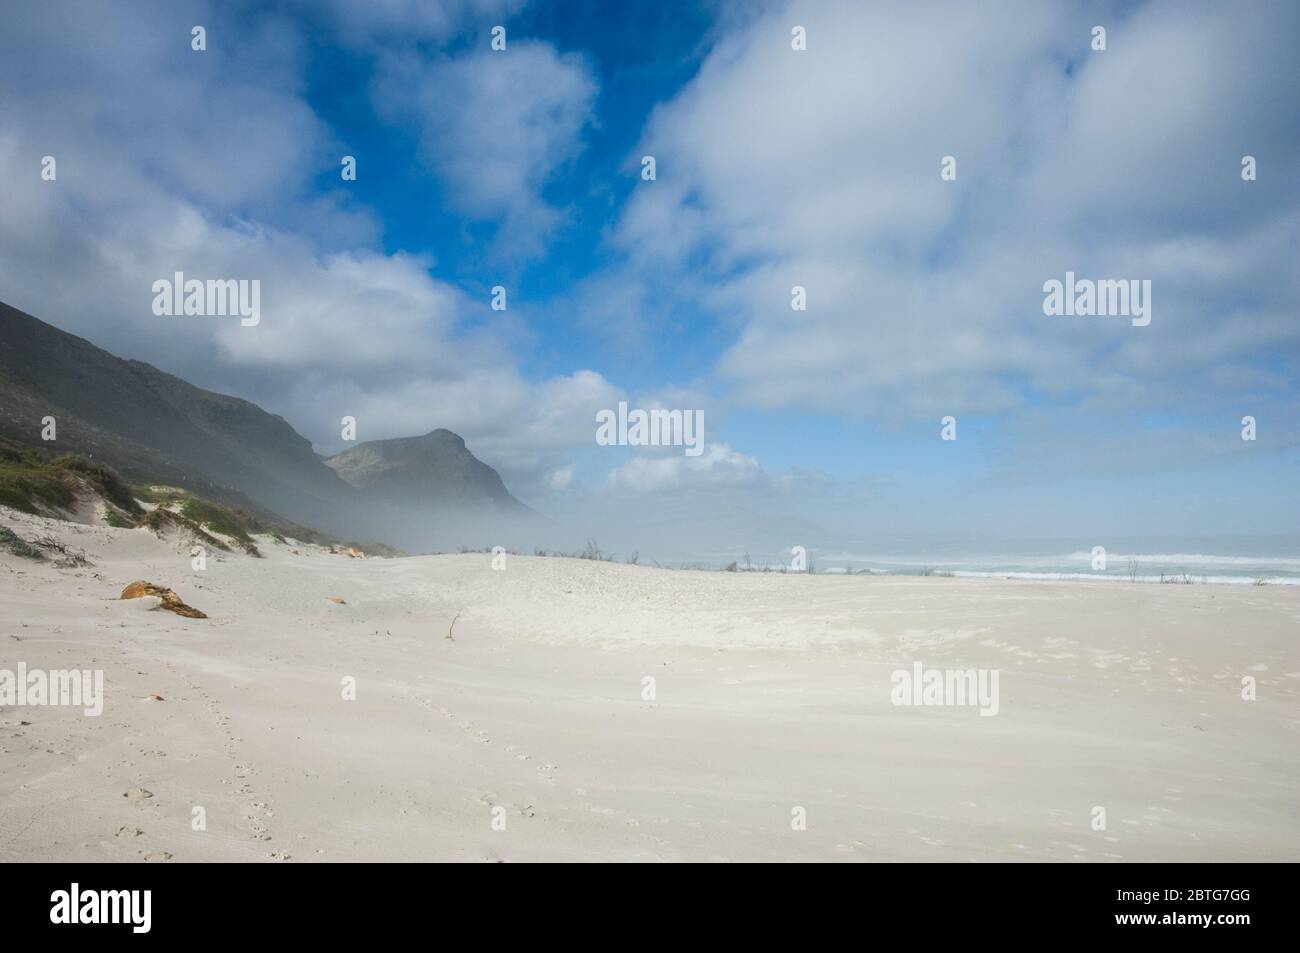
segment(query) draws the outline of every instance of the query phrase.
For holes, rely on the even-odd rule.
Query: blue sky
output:
[[[614,15],[609,3],[527,4],[510,17],[484,17],[420,55],[432,60],[471,56],[490,43],[490,28],[500,20],[516,43],[542,44],[574,56],[574,67],[587,71],[595,85],[591,114],[580,128],[581,147],[539,186],[540,198],[563,210],[564,225],[549,232],[544,252],[523,257],[501,252],[496,244],[506,226],[500,218],[465,216],[447,196],[456,187],[411,159],[420,149],[415,129],[383,121],[373,106],[376,51],[322,44],[308,71],[308,102],[335,131],[339,140],[363,155],[367,174],[346,189],[351,198],[382,212],[382,246],[386,252],[419,251],[434,255],[437,273],[486,298],[492,285],[504,281],[517,304],[528,303],[536,313],[530,324],[540,346],[520,354],[521,366],[536,377],[597,365],[630,388],[652,388],[667,376],[705,374],[727,342],[701,332],[709,317],[689,307],[674,319],[693,328],[686,347],[666,347],[660,352],[609,350],[565,313],[549,314],[538,307],[565,296],[577,281],[596,275],[618,257],[605,236],[640,179],[628,169],[649,113],[690,81],[708,51],[715,27],[714,12],[700,4],[632,5]],[[334,168],[325,167],[317,184],[325,192],[339,187]]]
[[[0,277],[3,299],[110,349],[279,412],[327,454],[342,449],[337,419],[356,415],[362,440],[453,428],[538,510],[601,519],[648,511],[766,526],[791,518],[869,533],[1061,535],[1300,532],[1295,496],[1298,450],[1300,167],[1300,13],[1293,3],[1254,3],[1245,17],[1212,3],[661,3],[285,0],[278,3],[51,3],[14,9],[0,41]],[[265,320],[256,330],[208,319],[163,323],[148,310],[150,282],[175,271],[262,280]],[[704,457],[594,445],[594,413],[619,401],[705,410],[709,449]],[[1065,275],[1152,281],[1153,320],[1044,316],[1042,283]],[[58,157],[58,181],[39,181],[40,157]],[[507,287],[509,311],[488,309],[491,287]],[[656,155],[658,180],[639,180],[641,155]],[[339,158],[357,157],[357,181],[339,179]],[[790,310],[792,286],[807,287],[808,311]],[[942,416],[958,418],[958,439],[939,440]],[[190,49],[192,25],[206,25],[208,50]],[[1240,440],[1242,416],[1258,418],[1258,440]],[[1241,180],[1241,156],[1257,157],[1258,180]],[[940,179],[942,156],[956,156],[957,180]],[[494,25],[507,29],[506,51],[489,49]],[[806,28],[807,50],[791,50],[792,27]],[[1095,25],[1108,31],[1105,51],[1090,48]]]

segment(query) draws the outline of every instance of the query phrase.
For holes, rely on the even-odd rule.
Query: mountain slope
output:
[[[133,482],[174,484],[221,503],[255,509],[347,538],[381,538],[415,552],[502,536],[502,519],[507,529],[536,514],[510,494],[496,471],[473,456],[458,435],[439,429],[423,436],[365,443],[324,461],[289,423],[248,401],[201,389],[143,362],[119,358],[81,338],[62,331],[9,306],[0,303],[0,438],[51,452],[73,452],[112,466]],[[46,442],[40,438],[45,417],[57,420],[57,440]]]
[[[49,449],[77,452],[112,465],[131,478],[168,481],[219,497],[241,494],[294,520],[341,530],[338,517],[355,500],[356,492],[318,459],[309,442],[282,419],[249,402],[198,388],[147,364],[118,357],[9,306],[0,304],[0,436]],[[57,420],[57,441],[41,441],[42,419],[48,415]]]
[[[472,455],[461,437],[445,429],[437,429],[423,436],[369,441],[335,455],[325,461],[341,478],[369,498],[396,505],[411,504],[422,506],[489,507],[502,514],[531,514],[531,510],[510,494],[497,472]]]

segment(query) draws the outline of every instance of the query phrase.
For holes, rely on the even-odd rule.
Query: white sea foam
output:
[[[1018,552],[973,555],[936,552],[923,555],[892,555],[828,552],[817,554],[823,573],[845,572],[896,575],[935,574],[975,578],[1005,578],[1054,581],[1119,581],[1152,582],[1188,581],[1198,583],[1248,585],[1257,583],[1288,585],[1300,585],[1300,555],[1226,555],[1191,552],[1108,552],[1106,571],[1090,570],[1094,553],[1079,550],[1065,554]]]
[[[1131,554],[1108,552],[1107,559],[1109,564],[1126,563],[1131,559],[1140,565],[1175,566],[1181,567],[1198,565],[1211,566],[1267,567],[1279,570],[1300,571],[1300,557],[1270,556],[1232,556],[1192,553],[1148,554]],[[1067,559],[1074,562],[1091,562],[1093,555],[1089,552],[1077,551],[1070,554]]]
[[[957,577],[1029,579],[1033,580],[1156,583],[1175,581],[1181,583],[1183,579],[1182,573],[1167,573],[1163,575],[1138,575],[1132,578],[1128,574],[1079,572],[988,571],[951,570],[950,575]],[[1188,573],[1186,578],[1190,583],[1253,585],[1262,577],[1267,585],[1300,585],[1300,577],[1288,577],[1224,576],[1220,575],[1206,576]]]

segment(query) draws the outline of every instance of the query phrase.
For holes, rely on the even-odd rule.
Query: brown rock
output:
[[[206,614],[182,601],[173,590],[143,581],[134,581],[126,586],[121,593],[120,599],[124,600],[152,596],[159,597],[162,601],[160,608],[164,609],[185,617],[202,619],[207,618]]]

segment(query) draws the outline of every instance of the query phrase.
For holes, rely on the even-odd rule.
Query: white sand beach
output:
[[[67,707],[0,707],[0,861],[693,860],[921,861],[1293,861],[1299,859],[1300,587],[1126,584],[675,571],[586,560],[509,555],[503,572],[485,554],[353,559],[317,548],[258,539],[263,558],[212,553],[205,571],[193,571],[185,545],[148,532],[55,521],[3,511],[19,535],[51,533],[85,552],[91,566],[66,569],[0,554],[0,669],[103,669],[106,705],[98,718]],[[983,718],[974,707],[905,707],[891,704],[891,672],[922,664],[999,670],[999,713]],[[210,618],[189,619],[116,597],[134,579],[169,587]],[[1257,679],[1257,701],[1242,700],[1243,676]],[[356,700],[343,700],[343,678],[356,678]],[[1106,830],[1092,829],[1097,806],[1106,809]],[[654,677],[654,700],[642,699],[646,676]],[[195,807],[202,807],[207,829],[194,830]],[[800,807],[807,829],[791,829]]]

